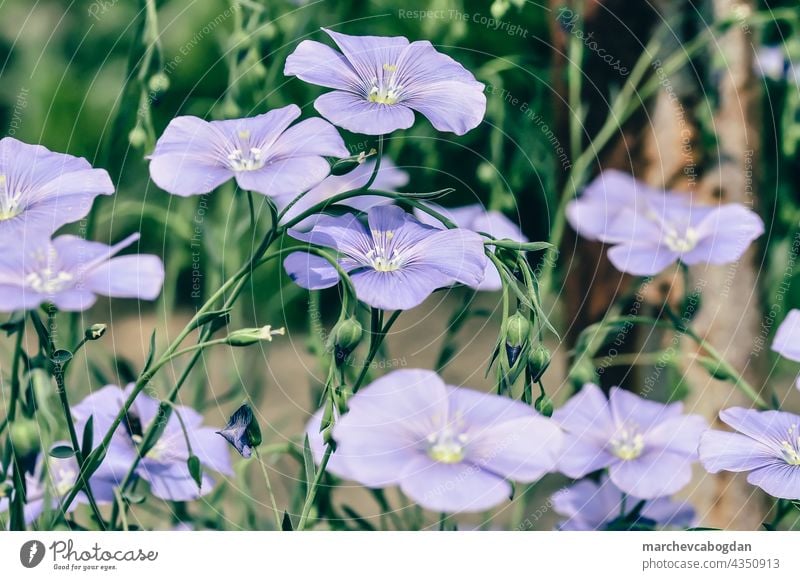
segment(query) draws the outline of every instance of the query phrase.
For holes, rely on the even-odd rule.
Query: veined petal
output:
[[[771,496],[779,498],[795,500],[800,498],[800,466],[775,463],[754,470],[747,477],[748,482],[759,487]]]
[[[324,158],[316,156],[305,156],[303,157],[290,157],[274,160],[257,170],[236,172],[237,183],[241,189],[254,191],[269,196],[296,196],[320,183],[329,174],[330,166]]]
[[[353,68],[342,54],[322,43],[310,40],[305,40],[300,43],[292,54],[287,57],[284,70],[284,76],[296,76],[306,82],[333,89],[348,90],[352,92],[362,90],[363,84],[356,74]]]
[[[347,92],[336,90],[322,95],[315,100],[314,106],[319,113],[334,124],[354,133],[369,135],[378,135],[387,134],[400,129],[406,129],[412,126],[414,122],[414,114],[411,109],[401,104],[388,105],[370,102],[364,97]]]
[[[800,309],[792,309],[786,316],[776,332],[772,345],[772,350],[778,353],[785,358],[795,361],[800,362]]]
[[[289,254],[284,261],[284,268],[290,279],[303,288],[310,290],[318,290],[335,286],[339,281],[339,275],[335,268],[325,259],[317,255],[300,251]]]
[[[452,513],[485,511],[509,499],[511,494],[511,485],[500,477],[469,463],[444,464],[435,462],[424,456],[419,456],[405,468],[400,485],[402,491],[417,504],[432,511]]]
[[[311,118],[300,122],[287,130],[276,139],[270,150],[270,158],[293,157],[324,156],[344,158],[348,156],[349,152],[339,132],[328,122],[319,118]]]
[[[164,267],[161,259],[153,255],[140,254],[115,257],[93,269],[86,279],[87,286],[91,291],[101,295],[119,298],[138,298],[144,300],[154,300],[160,294],[164,279]]]
[[[739,433],[732,433],[714,430],[708,430],[701,437],[699,448],[699,458],[704,468],[711,473],[717,473],[721,471],[730,471],[734,472],[749,471],[777,462],[774,451],[766,445]]]
[[[607,254],[609,259],[617,270],[638,276],[651,276],[659,273],[679,259],[680,253],[671,250],[662,244],[657,245],[635,244],[620,244],[609,249]]]
[[[726,264],[738,260],[754,240],[764,233],[764,223],[757,214],[740,204],[728,204],[715,209],[705,216],[696,229],[701,240],[694,249],[683,254],[681,260],[688,264],[706,263],[713,264]]]
[[[406,37],[356,36],[339,33],[329,29],[323,28],[324,32],[329,35],[339,48],[358,76],[362,81],[369,82],[374,78],[382,78],[387,71],[383,65],[396,66],[402,52],[409,43]]]
[[[692,460],[681,454],[659,451],[655,452],[647,452],[643,455],[635,459],[626,461],[621,460],[616,462],[609,467],[609,475],[612,482],[624,492],[642,499],[651,499],[674,494],[688,484],[691,478],[691,466]]]

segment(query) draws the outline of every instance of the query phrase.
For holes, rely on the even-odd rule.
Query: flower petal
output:
[[[361,86],[361,82],[352,67],[343,55],[325,44],[310,40],[305,40],[300,43],[292,54],[287,57],[284,70],[284,76],[296,76],[303,81],[320,86],[336,89],[355,91]]]
[[[660,273],[680,257],[679,253],[671,250],[663,244],[654,245],[633,243],[635,244],[620,244],[609,249],[607,253],[609,259],[617,270],[636,276],[651,276]]]
[[[753,241],[764,233],[764,223],[758,215],[743,205],[731,203],[716,208],[703,218],[697,228],[701,240],[694,249],[683,254],[681,259],[687,264],[707,263],[712,264],[725,264],[737,261],[744,253]]]
[[[747,481],[753,485],[758,486],[771,496],[779,498],[795,500],[800,499],[800,466],[777,463],[776,463],[756,469],[748,475]]]
[[[791,309],[786,316],[780,325],[775,335],[772,345],[772,349],[784,357],[793,361],[800,362],[800,309]]]
[[[579,437],[590,437],[596,440],[600,446],[604,445],[616,430],[611,414],[608,401],[600,388],[593,384],[586,384],[561,407],[554,412],[553,419],[565,430]]]
[[[691,478],[691,466],[692,460],[683,455],[660,451],[646,452],[641,456],[635,459],[626,461],[618,461],[609,467],[609,475],[612,482],[624,492],[642,499],[651,499],[675,493],[688,484]]]
[[[431,511],[453,513],[485,511],[509,499],[511,492],[510,484],[497,476],[468,463],[446,464],[438,463],[424,457],[419,457],[407,466],[400,485],[402,491],[417,504]]]
[[[94,268],[86,279],[87,286],[91,291],[105,296],[121,298],[136,298],[144,300],[154,300],[160,294],[164,279],[164,267],[161,259],[153,255],[139,254],[116,257]]]
[[[330,170],[330,165],[324,158],[313,156],[290,157],[273,161],[258,170],[246,171],[240,171],[235,174],[237,183],[241,189],[254,191],[269,196],[296,196],[320,183],[328,174]]]
[[[339,275],[335,268],[325,259],[317,255],[306,252],[293,252],[286,257],[283,264],[289,278],[301,287],[310,290],[318,290],[335,286],[339,281]]]
[[[411,109],[401,104],[389,105],[369,102],[365,97],[342,91],[333,91],[322,95],[315,100],[314,106],[319,113],[334,124],[354,133],[369,135],[378,135],[387,134],[400,129],[406,129],[412,126],[414,122],[414,114]]]
[[[777,461],[773,451],[766,445],[744,435],[714,430],[708,430],[701,437],[699,448],[699,458],[704,468],[711,473],[717,473],[724,470],[735,472],[750,471],[773,463]]]

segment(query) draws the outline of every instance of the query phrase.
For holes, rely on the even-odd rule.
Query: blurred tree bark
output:
[[[737,202],[758,208],[753,189],[758,134],[759,90],[752,68],[754,38],[746,26],[735,26],[708,44],[709,50],[664,82],[660,93],[626,123],[618,138],[597,155],[597,170],[617,167],[652,185],[690,192],[696,201],[707,203]],[[755,248],[751,248],[737,265],[692,267],[689,284],[703,288],[702,307],[692,326],[756,386],[761,385],[759,370],[752,363],[753,340],[758,334],[761,320]],[[585,4],[583,27],[609,53],[621,56],[631,69],[656,26],[669,15],[681,14],[684,21],[673,27],[677,37],[665,52],[684,50],[682,42],[704,30],[701,16],[718,21],[753,9],[754,0],[709,0],[697,3],[685,0],[661,0],[655,13],[647,3],[589,0]],[[566,236],[560,252],[565,274],[566,313],[571,330],[567,338],[571,341],[588,325],[601,319],[613,301],[630,289],[631,278],[616,271],[606,259],[603,245],[587,241],[572,234]],[[765,513],[763,500],[743,478],[728,473],[709,475],[698,466],[693,482],[686,490],[704,526],[734,529],[758,529]],[[685,410],[703,415],[718,428],[718,410],[735,405],[750,406],[729,384],[713,380],[694,359],[697,350],[689,340],[683,340],[681,360],[682,379],[690,387]],[[625,82],[604,63],[593,62],[593,54],[587,53],[583,71],[583,97],[590,111],[585,123],[585,134],[594,135],[608,109],[607,101],[611,87]],[[556,62],[554,78],[561,136],[568,141],[565,75],[567,34],[557,23],[553,28]],[[659,275],[644,295],[655,315],[664,301],[679,304],[686,290],[677,269]],[[647,368],[615,367],[601,377],[605,388],[615,383],[637,391]],[[643,349],[642,338],[631,332],[625,346],[632,351]],[[674,332],[661,335],[662,344],[673,339]],[[555,12],[562,4],[554,0],[550,4]],[[717,141],[707,139],[712,129]]]

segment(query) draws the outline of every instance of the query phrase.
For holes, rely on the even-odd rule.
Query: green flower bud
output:
[[[149,89],[153,92],[158,93],[164,92],[168,89],[170,85],[170,81],[168,76],[164,72],[159,72],[154,75],[149,79],[148,84]]]
[[[138,123],[128,134],[128,140],[131,146],[137,148],[144,146],[147,140],[147,134],[145,130]]]
[[[476,173],[479,180],[485,183],[490,183],[496,174],[496,169],[492,167],[492,165],[485,162],[481,162],[478,166]]]
[[[13,485],[9,483],[4,482],[0,484],[0,499],[10,497],[11,493],[13,490]]]
[[[363,331],[362,327],[358,321],[352,318],[340,320],[334,328],[331,335],[332,345],[335,355],[337,361],[343,361],[358,345],[363,335]]]
[[[598,380],[598,376],[595,368],[588,358],[581,358],[570,370],[568,374],[568,378],[575,388],[580,388],[584,385],[590,383],[596,383]]]
[[[22,457],[36,453],[40,448],[40,439],[39,428],[37,422],[30,419],[19,418],[11,424],[9,430],[9,438],[17,456]]]
[[[549,366],[551,361],[551,353],[543,344],[538,344],[529,356],[528,361],[529,368],[533,381],[535,382],[539,381],[546,370]]]
[[[107,329],[107,325],[103,324],[93,324],[85,330],[85,339],[88,341],[98,340],[100,338],[105,334]]]
[[[223,118],[227,119],[238,118],[241,114],[241,109],[232,99],[228,99],[224,101],[219,110]]]
[[[270,324],[260,328],[251,328],[236,330],[230,333],[225,339],[225,343],[237,347],[247,346],[264,341],[271,342],[274,335],[285,335],[285,329],[282,327],[272,331]]]
[[[495,0],[490,8],[490,12],[493,18],[500,20],[505,14],[509,7],[509,3],[508,0]]]
[[[509,366],[513,367],[517,361],[523,349],[529,340],[531,327],[530,323],[526,317],[519,312],[517,312],[507,319],[505,333],[505,345]]]
[[[554,410],[553,401],[545,394],[543,394],[534,401],[534,407],[539,413],[548,418],[552,416]]]

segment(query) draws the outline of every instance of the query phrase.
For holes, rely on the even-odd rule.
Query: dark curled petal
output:
[[[261,436],[260,429],[254,417],[252,410],[249,405],[244,404],[231,416],[226,426],[222,430],[217,432],[233,446],[242,457],[247,458],[251,457],[253,448],[258,446],[261,442]]]
[[[513,367],[517,360],[520,354],[522,349],[522,345],[517,346],[513,346],[507,343],[506,343],[505,347],[508,360],[510,367]]]

